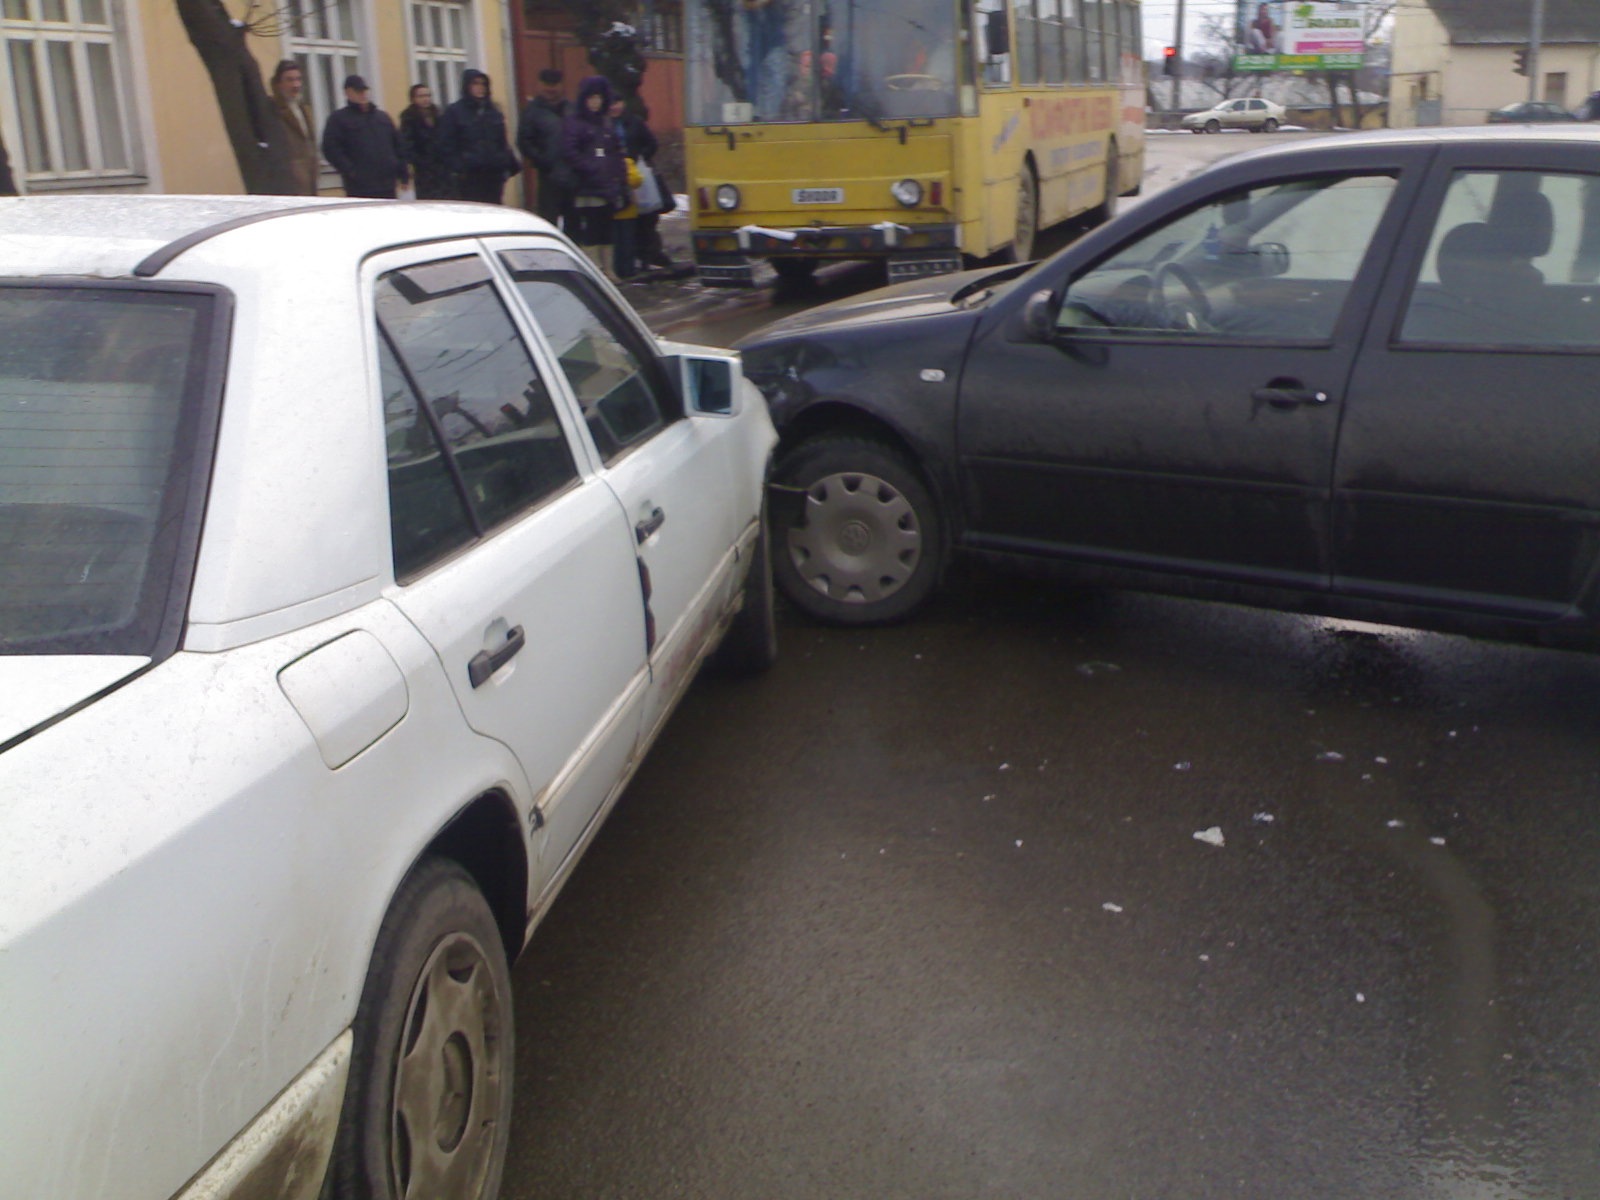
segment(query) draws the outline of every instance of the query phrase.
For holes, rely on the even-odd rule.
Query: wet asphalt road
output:
[[[506,1198],[1394,1197],[1527,1200],[1600,1195],[1600,659],[1127,593],[1083,591],[959,570],[929,610],[905,626],[851,633],[785,617],[781,663],[756,682],[699,681],[517,965],[518,1093]]]
[[[1118,593],[1082,593],[976,574],[959,579],[919,621],[865,634],[786,623],[783,660],[768,678],[741,684],[702,680],[677,715],[518,967],[519,1096],[508,1197],[1571,1197],[1600,1195],[1600,1005],[1596,1005],[1600,663],[1583,657]]]

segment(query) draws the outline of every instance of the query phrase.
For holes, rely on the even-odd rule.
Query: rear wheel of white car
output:
[[[464,869],[450,860],[432,857],[421,861],[403,881],[380,928],[354,1023],[354,1048],[335,1152],[323,1195],[341,1200],[491,1200],[498,1193],[508,1139],[513,1076],[513,1016],[509,966],[499,931],[481,892]]]
[[[1263,132],[1269,134],[1274,132],[1278,129],[1279,125],[1278,121],[1274,118],[1268,117],[1263,124],[1262,128]]]
[[[901,619],[923,602],[938,579],[942,554],[940,519],[930,490],[903,457],[884,443],[860,437],[836,436],[806,441],[781,461],[775,472],[776,481],[802,493],[797,513],[778,528],[774,565],[776,581],[788,600],[811,617],[846,625],[870,625]]]
[[[775,597],[768,523],[764,509],[744,587],[743,606],[733,620],[711,660],[712,669],[718,674],[728,677],[747,677],[766,671],[776,662],[778,650]]]

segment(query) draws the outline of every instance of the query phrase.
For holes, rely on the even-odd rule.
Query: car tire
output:
[[[730,624],[720,644],[709,660],[714,674],[732,678],[750,677],[766,671],[776,663],[778,651],[775,593],[770,546],[770,531],[765,509],[763,511],[750,565],[743,587],[743,605]]]
[[[1105,190],[1102,202],[1085,214],[1085,222],[1089,228],[1095,228],[1109,221],[1116,213],[1119,192],[1117,184],[1120,171],[1120,157],[1116,141],[1112,139],[1108,144],[1106,154],[1106,171]]]
[[[322,1195],[339,1200],[390,1200],[447,1196],[455,1200],[491,1200],[499,1191],[509,1133],[514,1065],[513,1007],[508,958],[501,935],[484,897],[465,869],[451,860],[433,857],[421,860],[403,880],[381,924],[353,1026],[354,1046],[334,1153]]]
[[[775,471],[775,480],[802,498],[793,518],[780,522],[773,561],[776,584],[795,607],[817,620],[852,626],[881,624],[905,618],[927,598],[940,574],[944,550],[941,518],[931,492],[916,470],[896,450],[874,439],[831,435],[804,442],[781,460]]]
[[[1221,130],[1221,125],[1218,120],[1212,119],[1206,123],[1204,129],[1207,134],[1218,134]]]
[[[1025,162],[1019,170],[1014,231],[1014,236],[1009,253],[1010,261],[1016,263],[1031,261],[1039,226],[1038,221],[1039,209],[1038,186],[1030,167]]]
[[[1274,118],[1269,117],[1264,122],[1261,128],[1264,133],[1269,134],[1274,133],[1279,127],[1279,122]]]

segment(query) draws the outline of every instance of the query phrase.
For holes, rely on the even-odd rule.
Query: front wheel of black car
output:
[[[938,579],[942,556],[942,530],[932,494],[912,466],[890,446],[867,438],[832,435],[802,443],[777,464],[776,482],[794,490],[800,500],[774,530],[774,570],[777,583],[791,603],[813,618],[845,625],[879,624],[903,618],[924,601]]]

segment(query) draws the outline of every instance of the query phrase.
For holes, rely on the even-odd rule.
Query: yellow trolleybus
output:
[[[969,261],[1000,253],[1027,260],[1039,229],[1081,215],[1104,220],[1119,196],[1137,192],[1144,169],[1144,80],[1138,0],[689,0],[686,146],[694,254],[706,282],[750,283],[755,259],[768,258],[782,277],[804,276],[824,259],[884,259],[891,280],[955,270]]]

